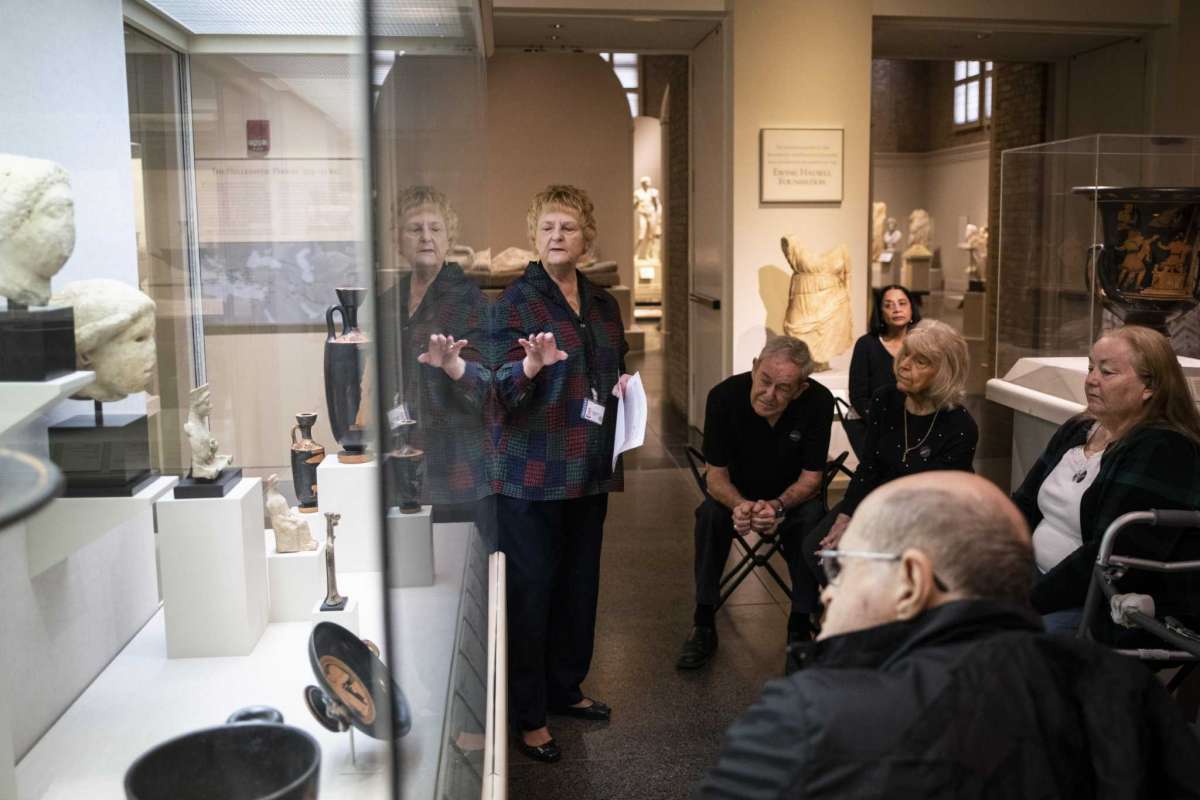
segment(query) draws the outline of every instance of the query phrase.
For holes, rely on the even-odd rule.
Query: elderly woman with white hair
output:
[[[835,548],[859,503],[874,489],[901,476],[934,470],[960,470],[970,472],[978,438],[977,425],[962,403],[969,366],[966,341],[953,328],[937,320],[923,320],[909,330],[895,359],[896,385],[878,388],[870,400],[864,453],[843,501],[806,540],[804,552]]]

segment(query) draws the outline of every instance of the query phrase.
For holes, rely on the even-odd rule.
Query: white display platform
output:
[[[123,800],[123,772],[144,751],[176,735],[223,722],[232,710],[261,703],[281,710],[287,723],[302,728],[317,739],[322,751],[319,793],[323,799],[386,800],[391,797],[387,771],[366,773],[351,768],[349,734],[330,732],[319,725],[305,708],[301,688],[315,682],[306,654],[312,623],[269,623],[253,652],[242,658],[165,659],[165,612],[159,611],[34,746],[16,768],[18,800]],[[415,724],[403,743],[402,797],[432,798],[436,781],[466,553],[471,524],[436,524],[434,539],[437,576],[433,587],[386,590],[400,650],[405,655],[395,676],[409,702]],[[384,591],[382,573],[339,573],[339,587],[347,596],[360,598],[361,636],[377,643],[390,662],[380,601]],[[381,743],[356,738],[360,756],[377,751]]]
[[[1087,357],[1029,357],[1020,359],[1002,379],[987,380],[985,395],[987,399],[1014,410],[1011,480],[1014,489],[1020,484],[1060,425],[1086,409],[1084,383],[1087,373]],[[1200,398],[1200,360],[1180,356],[1179,361],[1189,382],[1194,399]]]
[[[325,592],[324,579],[324,545],[319,538],[317,550],[291,553],[276,553],[274,530],[265,529],[265,547],[268,570],[270,609],[269,622],[294,622],[310,620],[313,598],[323,597]]]
[[[7,691],[0,691],[0,800],[17,800],[17,784],[16,780],[10,711]]]
[[[434,567],[432,513],[432,506],[422,506],[421,512],[408,514],[402,513],[395,507],[389,510],[387,521],[388,568],[387,585],[391,588],[430,586],[434,581]]]
[[[26,547],[30,577],[37,576],[78,550],[122,526],[137,524],[152,535],[154,530],[153,504],[176,485],[178,477],[164,476],[153,481],[132,497],[100,497],[60,498],[50,504],[26,521]]]
[[[225,497],[212,499],[162,499],[156,504],[159,526],[159,556],[166,625],[166,651],[169,658],[246,655],[252,651],[266,626],[269,614],[268,576],[262,524],[263,512],[262,484],[260,478],[243,478]]]
[[[336,561],[339,571],[358,572],[382,572],[382,540],[380,518],[379,456],[364,464],[342,464],[331,454],[317,468],[319,514],[312,526],[320,525],[322,533],[318,538],[323,540],[326,522],[323,514],[327,512],[339,513],[341,517],[335,532]]]
[[[849,403],[848,384],[848,367],[832,369],[814,373],[811,377],[827,388],[837,398]],[[845,451],[849,454],[844,464],[849,469],[853,471],[858,465],[857,458],[841,425],[835,418],[832,427],[828,454],[830,458],[835,458]],[[844,479],[844,475],[840,473],[835,478],[835,483]]]
[[[325,611],[320,608],[324,599],[318,599],[309,609],[309,615],[314,625],[320,622],[333,622],[360,636],[359,609],[359,603],[357,597],[349,596],[345,590],[339,587],[339,592],[349,597],[344,609]]]
[[[0,435],[5,432],[35,417],[48,408],[58,403],[94,381],[95,373],[91,371],[77,371],[56,379],[42,382],[0,382]]]
[[[269,624],[251,655],[238,658],[204,658],[169,660],[164,658],[165,636],[164,613],[160,610],[17,765],[18,800],[124,800],[123,779],[126,768],[146,750],[179,734],[222,723],[232,711],[251,705],[266,704],[282,711],[286,723],[302,728],[316,738],[323,754],[319,788],[321,800],[390,800],[388,773],[373,774],[349,773],[335,766],[349,761],[349,734],[333,733],[320,726],[305,707],[302,689],[316,682],[306,653],[311,622]],[[344,575],[345,592],[373,600],[362,609],[363,635],[384,647],[381,574]],[[404,796],[433,798],[432,784],[423,793]],[[421,719],[440,730],[440,719]],[[361,756],[366,737],[358,736],[357,743]]]

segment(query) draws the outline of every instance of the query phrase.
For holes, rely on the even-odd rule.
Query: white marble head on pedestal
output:
[[[51,293],[50,281],[71,255],[75,244],[74,209],[68,175],[62,167],[52,161],[0,153],[0,295],[23,305],[46,305]]]
[[[156,361],[154,301],[140,291],[119,281],[107,279],[90,279],[68,283],[52,298],[55,305],[68,305],[74,308],[77,368],[96,372],[96,380],[73,397],[110,402],[147,389],[153,376]]]

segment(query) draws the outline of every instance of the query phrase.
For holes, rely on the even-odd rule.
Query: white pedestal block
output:
[[[409,514],[402,513],[396,508],[389,509],[387,520],[388,574],[387,585],[391,588],[398,588],[433,585],[434,579],[434,569],[431,506],[423,506],[420,512]]]
[[[156,504],[159,528],[159,549],[168,658],[246,655],[253,650],[267,624],[269,609],[267,558],[263,540],[263,498],[260,478],[243,478],[226,497],[211,499],[186,499],[164,498]]]
[[[900,282],[912,291],[917,292],[928,292],[932,289],[930,276],[932,260],[932,256],[906,256]]]
[[[329,512],[341,514],[341,518],[335,533],[336,560],[339,571],[352,572],[367,571],[382,572],[382,538],[381,534],[378,457],[364,464],[341,464],[332,453],[318,467],[318,501],[320,514],[313,524],[321,526],[322,532],[318,539],[324,539],[325,520],[323,514]]]
[[[269,622],[306,621],[310,619],[313,599],[323,597],[325,593],[324,576],[324,543],[319,544],[316,550],[291,553],[276,553],[274,532],[270,529],[265,530],[265,542],[269,581],[270,611]]]
[[[319,599],[314,605],[310,606],[310,616],[314,624],[326,621],[338,624],[352,632],[355,636],[359,636],[359,608],[357,598],[350,597],[343,611],[321,611],[323,599]]]
[[[984,339],[984,302],[986,296],[984,292],[967,291],[963,297],[963,314],[962,333],[964,337]]]

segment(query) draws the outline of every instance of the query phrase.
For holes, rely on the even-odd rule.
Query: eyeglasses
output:
[[[893,562],[901,560],[901,554],[868,551],[825,549],[816,552],[823,570],[830,585],[836,585],[843,568],[840,559],[847,558],[855,558],[878,561]],[[949,588],[934,572],[933,579],[935,585],[941,592],[948,592]]]

